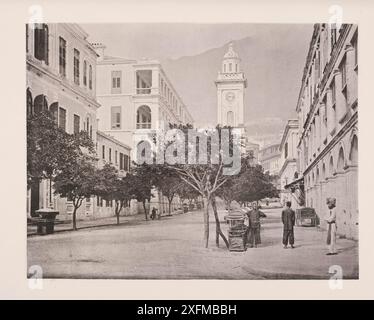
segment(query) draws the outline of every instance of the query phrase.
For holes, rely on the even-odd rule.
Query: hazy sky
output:
[[[304,65],[313,29],[313,24],[217,24],[154,23],[150,24],[81,24],[89,35],[89,42],[101,42],[106,45],[105,55],[118,56],[137,59],[144,58],[151,58],[158,59],[164,62],[167,73],[197,122],[207,122],[214,123],[216,119],[216,91],[214,81],[220,68],[223,55],[227,47],[228,42],[233,41],[242,60],[242,66],[248,80],[248,86],[245,101],[245,123],[259,119],[272,118],[284,120],[296,117],[295,108]]]
[[[114,24],[104,23],[102,24],[81,24],[84,29],[89,33],[89,41],[94,42],[103,42],[107,47],[106,54],[116,56],[122,56],[137,59],[144,57],[149,58],[158,58],[160,59],[171,58],[175,59],[184,56],[189,56],[199,54],[207,50],[221,46],[232,40],[238,40],[246,37],[253,36],[260,32],[266,31],[270,34],[274,34],[274,40],[279,42],[277,30],[286,28],[293,32],[295,37],[311,36],[311,25],[292,25],[260,24],[192,24],[180,23],[124,24]]]

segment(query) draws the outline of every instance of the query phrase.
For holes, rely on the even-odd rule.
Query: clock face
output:
[[[235,98],[235,94],[233,92],[229,92],[225,94],[227,95],[225,96],[227,101],[232,102]]]

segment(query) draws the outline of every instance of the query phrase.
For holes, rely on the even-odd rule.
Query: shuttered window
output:
[[[61,76],[66,77],[66,42],[61,36],[59,39],[59,72]]]
[[[76,49],[74,49],[74,83],[78,85],[80,84],[80,75],[79,71],[80,63],[80,52]]]
[[[62,130],[66,131],[66,111],[65,109],[60,107],[59,110],[59,128],[64,129]]]
[[[79,133],[80,129],[80,117],[78,115],[74,114],[74,132],[75,134]]]

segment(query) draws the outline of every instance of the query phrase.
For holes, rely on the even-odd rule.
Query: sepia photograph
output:
[[[60,279],[220,279],[224,280],[329,279],[335,274],[345,279],[359,279],[358,138],[358,26],[354,24],[201,23],[26,23],[26,57],[27,193],[27,276]]]

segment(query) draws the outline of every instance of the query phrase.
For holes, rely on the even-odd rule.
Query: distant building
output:
[[[226,54],[224,55],[222,63],[221,71],[218,72],[217,80],[215,82],[217,89],[217,123],[223,126],[240,127],[244,127],[244,92],[247,85],[247,81],[244,74],[241,70],[239,55],[234,51],[232,42],[230,43]]]
[[[279,175],[279,171],[280,167],[279,164],[280,160],[280,156],[279,143],[275,144],[274,144],[266,146],[259,150],[259,161],[263,168],[265,172],[267,172],[271,175]]]
[[[251,142],[247,139],[246,143],[245,144],[245,148],[246,154],[250,156],[252,164],[258,164],[259,162],[259,152],[260,148],[259,144]]]
[[[358,25],[344,24],[338,30],[335,25],[321,24],[315,24],[302,79],[302,83],[296,109],[299,122],[299,141],[298,145],[300,162],[300,168],[304,178],[306,206],[315,208],[318,215],[323,218],[326,212],[326,197],[334,197],[338,200],[336,202],[338,234],[350,238],[358,239],[358,186],[357,181],[358,159],[358,100],[357,91],[358,69]],[[322,219],[322,227],[327,227]]]
[[[299,128],[297,119],[292,119],[287,122],[283,135],[279,148],[281,156],[280,157],[280,168],[279,172],[280,192],[280,196],[281,204],[285,205],[286,201],[291,201],[293,208],[298,208],[301,204],[298,198],[292,193],[290,188],[286,188],[287,185],[295,180],[299,177],[297,161],[298,155],[297,153],[298,135]]]
[[[273,180],[272,181],[275,187],[279,190],[280,190],[279,172],[280,168],[280,156],[279,143],[275,144],[273,144],[266,146],[259,150],[259,164],[263,167],[265,174],[266,172],[273,176]]]

